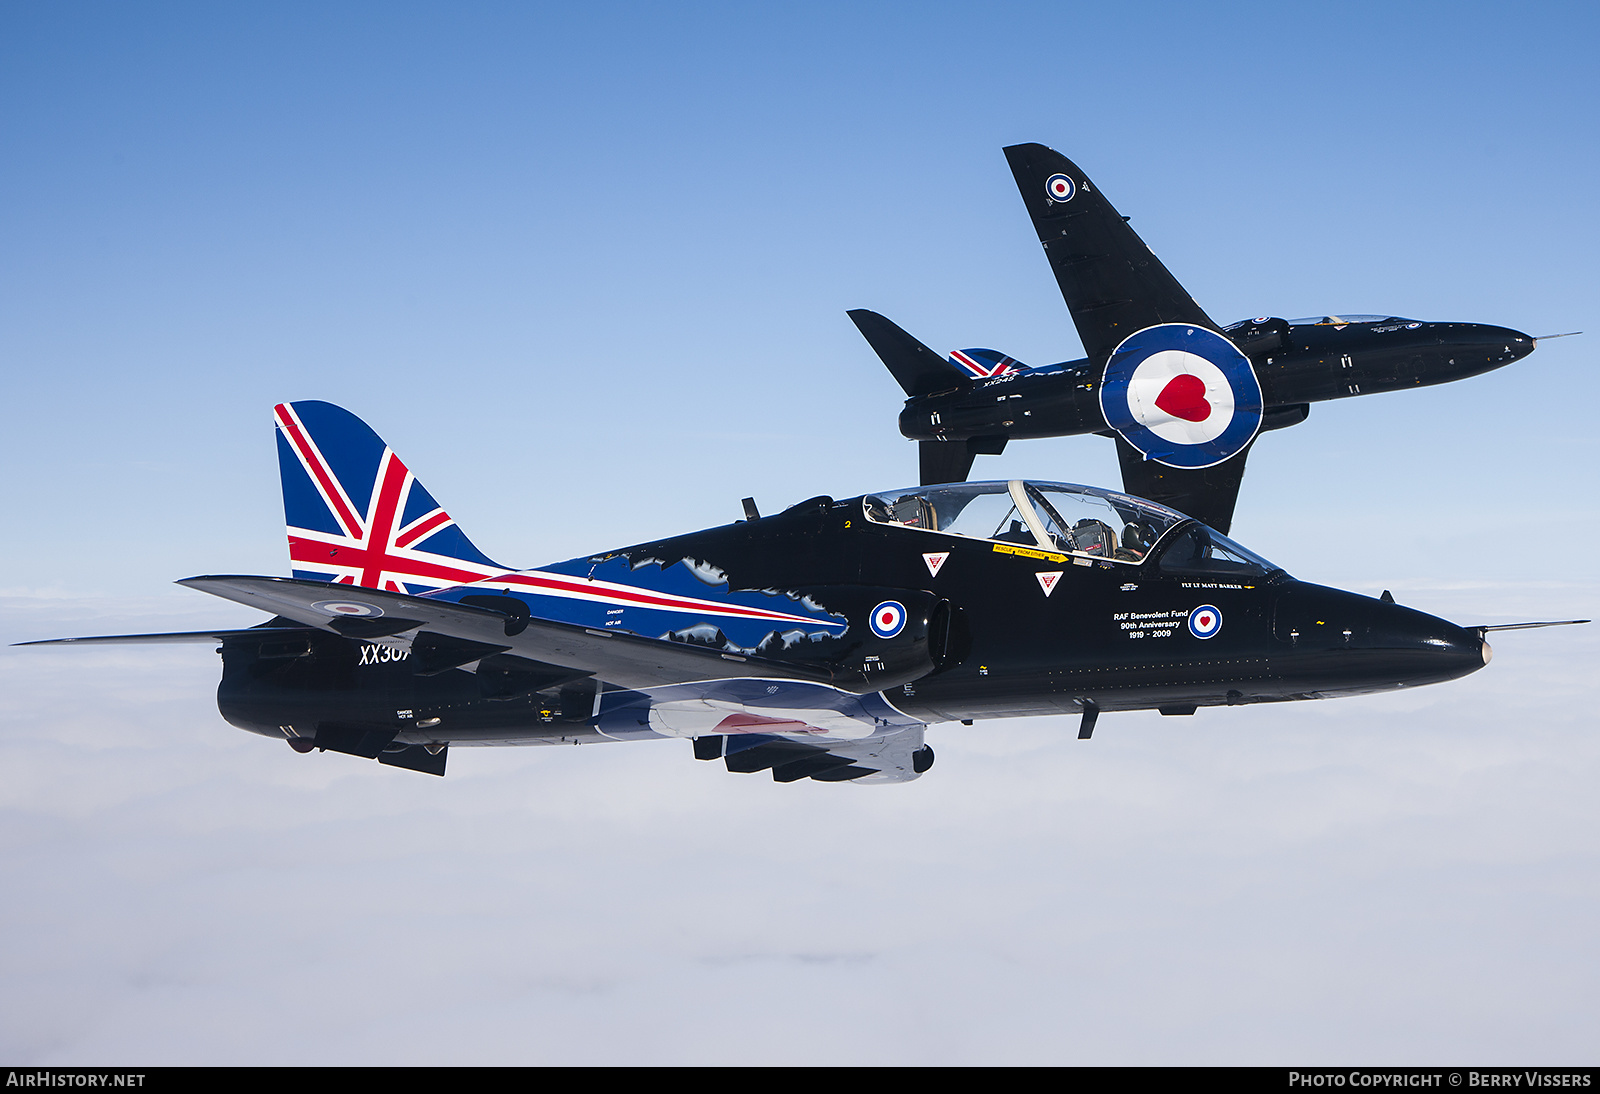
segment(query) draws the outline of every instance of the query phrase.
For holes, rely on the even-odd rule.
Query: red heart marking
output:
[[[1205,384],[1201,379],[1191,374],[1181,374],[1172,378],[1163,389],[1155,401],[1157,407],[1171,416],[1192,422],[1202,422],[1211,416],[1212,408],[1205,396]]]
[[[744,713],[735,713],[723,718],[715,728],[726,733],[754,732],[779,727],[778,732],[810,732],[813,727],[794,719],[769,717]]]

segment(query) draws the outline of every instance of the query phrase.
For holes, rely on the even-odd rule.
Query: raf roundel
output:
[[[1076,191],[1076,185],[1068,175],[1059,173],[1049,177],[1046,182],[1046,189],[1049,199],[1056,202],[1065,202],[1071,200]]]
[[[360,602],[327,600],[315,602],[311,606],[315,609],[336,616],[359,618],[372,618],[384,615],[383,609],[375,605]]]
[[[1222,462],[1248,447],[1260,428],[1263,406],[1261,387],[1248,358],[1225,337],[1205,327],[1181,324],[1160,324],[1131,334],[1119,344],[1108,359],[1100,392],[1101,409],[1107,424],[1147,458],[1175,468],[1205,468]]]
[[[870,621],[871,629],[879,638],[890,639],[899,634],[904,626],[907,612],[901,603],[894,601],[887,601],[879,604],[872,610]]]
[[[1220,630],[1223,623],[1220,611],[1214,606],[1207,604],[1196,608],[1189,614],[1188,625],[1190,631],[1196,638],[1207,639],[1214,637]]]

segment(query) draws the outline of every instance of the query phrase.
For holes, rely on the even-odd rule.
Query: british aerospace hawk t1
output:
[[[965,480],[978,454],[999,454],[1010,440],[1093,433],[1114,437],[1126,491],[1167,504],[1228,533],[1249,449],[1261,433],[1301,423],[1314,402],[1443,383],[1495,369],[1530,354],[1538,339],[1509,328],[1471,323],[1421,321],[1394,316],[1340,314],[1290,320],[1262,316],[1223,327],[1210,318],[1076,164],[1041,144],[1024,144],[1004,149],[1016,181],[1088,357],[1032,369],[993,349],[966,349],[944,358],[879,314],[861,309],[849,314],[909,397],[900,416],[901,433],[920,442],[920,478],[926,484]]]
[[[217,644],[223,664],[217,703],[226,721],[304,752],[333,751],[442,776],[450,747],[691,738],[695,756],[743,773],[770,770],[776,780],[888,782],[915,779],[934,762],[923,731],[931,723],[1036,715],[1074,714],[1087,738],[1101,712],[1146,709],[1192,715],[1197,708],[1360,694],[1448,680],[1481,669],[1491,657],[1484,633],[1382,600],[1305,583],[1193,518],[1125,493],[1051,482],[1009,481],[892,489],[840,500],[818,496],[763,518],[747,500],[745,521],[524,570],[501,566],[480,551],[384,441],[352,413],[322,401],[277,406],[277,443],[293,576],[199,576],[180,583],[269,613],[255,628],[55,640],[55,644],[200,642]]]

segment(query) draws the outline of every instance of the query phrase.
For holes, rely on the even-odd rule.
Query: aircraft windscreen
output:
[[[1259,579],[1281,570],[1277,566],[1205,525],[1195,524],[1181,532],[1163,548],[1159,564],[1161,572],[1182,575],[1234,576],[1241,578]]]
[[[1290,326],[1321,325],[1342,326],[1352,324],[1362,324],[1392,322],[1413,322],[1402,317],[1351,313],[1342,315],[1326,315],[1300,318],[1288,320]]]
[[[1072,484],[1013,482],[970,483],[889,491],[864,498],[864,512],[869,521],[980,539],[1012,543],[1053,551],[1137,564],[1167,530],[1187,519],[1172,509],[1125,495]]]

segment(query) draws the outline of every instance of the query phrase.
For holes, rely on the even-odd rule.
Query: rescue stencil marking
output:
[[[925,553],[921,555],[931,576],[937,576],[950,552],[938,552],[936,553]]]
[[[1063,572],[1057,571],[1055,572],[1039,572],[1035,575],[1046,598],[1050,596],[1062,576]]]
[[[1023,557],[1060,563],[1066,561],[1068,556],[1060,553],[1048,552],[1035,549],[1006,544],[995,543],[992,548],[995,553],[1011,554]]]

